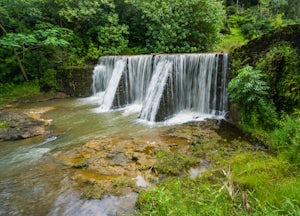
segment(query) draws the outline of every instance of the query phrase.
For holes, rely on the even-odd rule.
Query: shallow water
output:
[[[141,107],[136,105],[110,112],[99,112],[99,105],[96,98],[91,97],[86,99],[66,99],[22,105],[22,109],[49,110],[41,116],[45,119],[49,119],[53,121],[49,128],[49,132],[46,136],[11,142],[2,142],[0,150],[0,215],[87,215],[91,216],[96,215],[102,216],[111,215],[134,215],[134,207],[137,194],[133,193],[118,197],[107,195],[102,199],[86,200],[81,193],[80,186],[73,177],[75,171],[60,159],[63,154],[67,159],[69,153],[75,151],[91,140],[109,139],[121,143],[125,140],[133,140],[139,145],[150,144],[143,148],[142,153],[151,154],[153,148],[150,143],[176,143],[176,146],[186,145],[184,141],[176,138],[160,136],[165,132],[173,130],[169,123],[181,123],[185,120],[202,120],[198,115],[194,118],[195,114],[190,115],[185,113],[164,124],[147,124],[136,120]],[[137,176],[137,185],[141,187],[150,185],[141,176]]]
[[[0,215],[116,215],[116,213],[133,213],[135,200],[137,195],[132,193],[122,197],[106,196],[101,200],[88,200],[81,198],[83,196],[76,190],[77,185],[70,177],[71,170],[62,163],[54,159],[55,156],[83,144],[89,140],[116,135],[136,136],[137,135],[150,134],[155,137],[158,129],[140,124],[135,121],[137,113],[132,114],[127,112],[119,111],[103,113],[97,113],[92,110],[99,105],[88,103],[84,100],[64,99],[27,105],[21,109],[49,107],[55,108],[43,115],[44,119],[52,119],[52,124],[50,127],[50,133],[46,135],[46,139],[43,137],[37,137],[29,139],[12,142],[2,142],[0,150]]]

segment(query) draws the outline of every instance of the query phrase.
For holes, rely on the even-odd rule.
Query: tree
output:
[[[5,30],[5,35],[0,38],[0,46],[4,48],[9,50],[13,50],[17,61],[25,80],[28,81],[29,79],[22,62],[19,56],[22,56],[24,60],[26,57],[26,53],[35,50],[35,51],[41,48],[66,47],[70,44],[68,41],[72,36],[72,31],[63,28],[57,27],[52,26],[51,28],[34,30],[27,34],[21,33],[7,33]]]
[[[158,0],[147,1],[137,0],[130,0],[131,3],[141,8],[142,14],[141,21],[145,27],[145,40],[147,49],[152,52],[196,52],[212,50],[213,47],[218,40],[220,30],[223,24],[223,19],[225,14],[221,2],[216,0],[192,0],[188,1],[174,0],[166,0],[162,1]]]
[[[82,54],[94,60],[105,54],[118,54],[127,47],[128,42],[126,38],[128,33],[126,25],[120,25],[118,16],[115,10],[115,6],[113,1],[101,0],[72,0],[68,1],[62,0],[56,0],[54,6],[55,8],[59,8],[58,12],[53,16],[58,16],[62,26],[72,29],[78,37],[76,38],[79,42],[84,50]]]
[[[26,67],[24,65],[28,61],[32,61],[26,55],[30,53],[39,51],[40,56],[37,58],[41,59],[45,56],[49,57],[50,50],[52,50],[58,47],[65,47],[69,45],[69,41],[72,40],[72,31],[44,22],[44,18],[42,15],[42,11],[39,7],[41,2],[38,0],[33,0],[29,1],[13,1],[8,4],[4,4],[4,2],[0,2],[1,7],[0,12],[0,28],[2,32],[0,39],[0,47],[7,52],[3,55],[7,57],[1,60],[5,62],[8,59],[10,59],[9,54],[11,50],[15,57],[15,58],[25,80],[28,81],[30,77],[38,76],[40,74],[34,74],[35,69],[31,69],[29,75],[26,71]],[[38,67],[35,64],[33,68]],[[4,54],[4,51],[0,52]],[[30,65],[30,63],[26,65]]]

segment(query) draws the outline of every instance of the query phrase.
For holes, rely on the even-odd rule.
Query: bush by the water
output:
[[[40,88],[37,81],[33,81],[31,82],[27,82],[20,85],[9,83],[0,84],[0,107],[11,101],[15,100],[18,98],[22,97],[35,95],[40,94]]]
[[[269,86],[273,86],[269,89],[270,96],[273,100],[278,111],[292,112],[294,108],[295,108],[300,106],[300,59],[296,49],[290,43],[286,42],[279,42],[270,47],[269,51],[265,53],[262,53],[256,67],[261,70],[266,74],[266,80]]]
[[[272,102],[268,97],[268,92],[270,88],[264,80],[264,74],[260,71],[253,69],[253,67],[247,65],[240,69],[237,76],[231,80],[228,86],[229,93],[229,97],[239,110],[241,115],[241,120],[240,122],[243,128],[246,130],[250,128],[265,129],[271,129],[275,127],[277,123],[277,115],[275,109]]]

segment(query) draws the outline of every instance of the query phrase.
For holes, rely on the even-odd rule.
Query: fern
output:
[[[254,70],[251,66],[247,65],[238,71],[238,75],[233,79],[230,82],[228,87],[229,91],[229,99],[234,103],[235,103],[239,110],[241,115],[241,123],[247,125],[247,127],[252,127],[266,128],[271,129],[276,125],[277,119],[277,115],[273,103],[267,97],[269,88],[266,82],[263,80],[264,76],[260,70]]]

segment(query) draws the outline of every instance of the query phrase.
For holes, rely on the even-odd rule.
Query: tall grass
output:
[[[40,94],[40,88],[37,81],[30,81],[32,82],[27,82],[20,84],[17,85],[12,83],[3,83],[5,84],[0,83],[0,107],[6,105],[4,104],[9,103],[17,99],[18,98],[27,96],[31,96]]]
[[[272,131],[269,135],[269,143],[270,147],[274,149],[279,155],[282,155],[287,158],[290,162],[300,165],[300,115],[298,114],[296,115],[284,116],[280,122],[280,127],[279,127]]]

